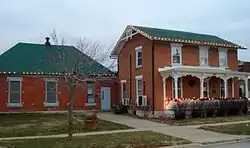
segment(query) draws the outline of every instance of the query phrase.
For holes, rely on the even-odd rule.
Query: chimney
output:
[[[46,39],[45,46],[50,46],[51,45],[49,41],[50,38],[48,37],[44,38]]]

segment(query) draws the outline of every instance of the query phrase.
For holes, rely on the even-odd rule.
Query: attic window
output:
[[[132,29],[130,28],[126,30],[125,32],[126,42],[128,39],[132,39]]]

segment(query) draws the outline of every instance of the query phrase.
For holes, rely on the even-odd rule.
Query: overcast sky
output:
[[[250,0],[0,0],[0,54],[18,42],[25,42],[44,43],[44,37],[49,35],[54,28],[59,36],[65,38],[67,43],[72,44],[80,37],[90,38],[92,40],[99,41],[107,45],[114,44],[117,40],[128,23],[129,24],[181,30],[200,33],[206,33],[213,34],[250,48]],[[250,60],[250,50],[239,51],[239,60]]]

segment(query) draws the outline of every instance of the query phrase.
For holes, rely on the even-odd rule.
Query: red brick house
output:
[[[245,72],[238,72],[238,49],[245,49],[245,48],[234,43],[225,40],[216,36],[179,31],[145,27],[128,25],[123,32],[111,54],[112,58],[117,58],[118,62],[118,74],[120,83],[119,92],[120,99],[124,102],[128,102],[128,100],[135,102],[138,106],[143,105],[149,105],[154,114],[155,111],[161,111],[167,108],[167,98],[214,97],[239,97],[239,78],[247,82],[247,79],[250,74]]]
[[[52,66],[49,61],[54,58],[55,52],[60,49],[64,54],[68,56],[67,60],[72,61],[77,57],[81,57],[82,60],[88,60],[87,64],[80,70],[80,74],[87,73],[88,77],[84,83],[83,82],[84,87],[80,86],[77,86],[74,96],[75,96],[73,108],[76,110],[109,110],[113,104],[116,104],[117,93],[117,80],[113,72],[95,61],[83,53],[79,50],[72,46],[60,46],[45,44],[18,43],[0,56],[0,112],[17,111],[36,111],[59,110],[68,110],[69,95],[68,88],[64,86],[65,82],[62,76],[62,70],[66,65],[68,69],[72,66],[70,62],[63,65],[58,64],[57,66]]]

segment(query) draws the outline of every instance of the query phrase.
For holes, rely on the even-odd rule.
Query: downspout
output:
[[[117,85],[116,88],[117,93],[115,94],[117,94],[116,105],[120,104],[121,99],[119,99],[121,95],[120,96],[121,90],[119,89],[120,85],[120,79],[119,75],[120,77],[119,72],[119,56],[117,59],[117,73],[116,78],[117,82],[116,80]]]
[[[153,109],[152,114],[154,114],[155,106],[155,99],[154,95],[155,97],[154,93],[155,95],[154,88],[154,71],[155,67],[154,60],[154,41],[152,41],[152,55],[151,53],[152,57],[152,71],[151,69],[152,73],[152,100],[153,100],[152,104],[153,108],[151,109]]]
[[[129,68],[130,66],[129,73],[129,81],[130,91],[130,95],[129,93],[130,97],[131,100],[132,96],[132,63],[131,59],[132,61],[131,55],[130,53],[129,60],[129,66],[130,64]]]

